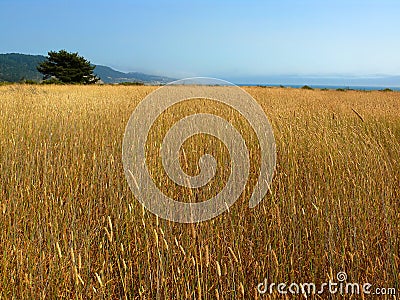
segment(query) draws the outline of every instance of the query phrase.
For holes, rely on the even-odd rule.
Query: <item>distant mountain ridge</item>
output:
[[[4,81],[11,82],[19,82],[25,80],[41,81],[42,77],[42,74],[36,70],[36,66],[47,58],[42,55],[34,55],[15,53],[8,53],[6,54],[0,54],[0,82]],[[132,72],[126,73],[118,71],[106,66],[96,65],[94,72],[104,83],[138,82],[148,84],[165,84],[175,80],[175,79],[163,76],[150,75],[138,72]]]
[[[31,80],[38,81],[42,79],[42,74],[36,70],[36,66],[40,63],[45,60],[45,57],[41,55],[29,55],[13,53],[7,54],[0,54],[0,81],[17,82],[23,80]]]
[[[107,66],[96,65],[94,72],[99,77],[100,77],[103,82],[108,83],[134,82],[140,82],[152,84],[163,84],[176,80],[171,78],[162,76],[152,75],[142,73],[138,72],[130,72],[126,73],[119,71],[113,69]]]

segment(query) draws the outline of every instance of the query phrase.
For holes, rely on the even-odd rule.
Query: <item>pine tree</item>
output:
[[[95,66],[83,57],[78,55],[78,53],[70,53],[65,50],[61,50],[57,52],[53,51],[48,52],[47,60],[41,63],[37,67],[38,71],[44,75],[43,79],[46,80],[50,78],[54,78],[59,81],[63,83],[68,83],[91,84],[96,83],[99,79],[93,72]]]

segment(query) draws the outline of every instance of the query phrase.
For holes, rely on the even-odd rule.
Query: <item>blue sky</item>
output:
[[[45,54],[50,50],[64,49],[80,53],[93,63],[107,65],[123,71],[137,71],[170,76],[178,78],[190,76],[211,76],[225,78],[287,74],[312,75],[360,75],[379,74],[400,75],[400,0],[367,1],[339,0],[277,1],[134,1],[122,0],[110,1],[0,0],[0,53],[16,52],[32,54]]]

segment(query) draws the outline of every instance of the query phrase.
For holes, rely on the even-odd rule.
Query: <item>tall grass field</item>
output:
[[[348,282],[371,283],[374,287],[400,289],[400,92],[332,91],[252,87],[243,88],[262,106],[274,130],[277,152],[277,164],[270,191],[260,204],[251,210],[247,202],[260,170],[259,153],[254,135],[239,114],[208,100],[200,99],[185,103],[165,112],[154,127],[146,146],[149,153],[147,162],[155,183],[169,196],[182,201],[190,201],[190,190],[172,184],[163,172],[158,149],[164,135],[173,122],[187,115],[203,111],[223,116],[238,127],[248,143],[251,163],[248,183],[241,196],[228,211],[211,220],[195,224],[182,224],[164,220],[147,211],[134,197],[125,178],[121,152],[125,127],[131,114],[140,101],[158,87],[144,86],[73,86],[3,85],[0,91],[0,299],[285,299],[293,296],[274,293],[260,294],[257,289],[258,283],[291,283],[313,282],[317,284],[336,280],[337,272],[346,272]],[[186,141],[179,161],[188,174],[196,175],[198,158],[203,152],[212,153],[218,162],[216,177],[205,188],[198,191],[199,201],[211,197],[223,187],[229,175],[229,158],[223,144],[209,136],[198,135]],[[327,291],[315,299],[376,298],[363,294],[350,296],[330,295]]]

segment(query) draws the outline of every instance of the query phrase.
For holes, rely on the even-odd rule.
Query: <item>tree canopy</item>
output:
[[[48,56],[46,57],[46,61],[40,63],[37,67],[38,71],[43,74],[43,79],[45,80],[53,78],[63,83],[68,83],[91,84],[96,83],[99,79],[93,72],[95,66],[83,57],[78,55],[78,53],[70,53],[65,50],[61,50],[57,52],[53,51],[48,52]]]

